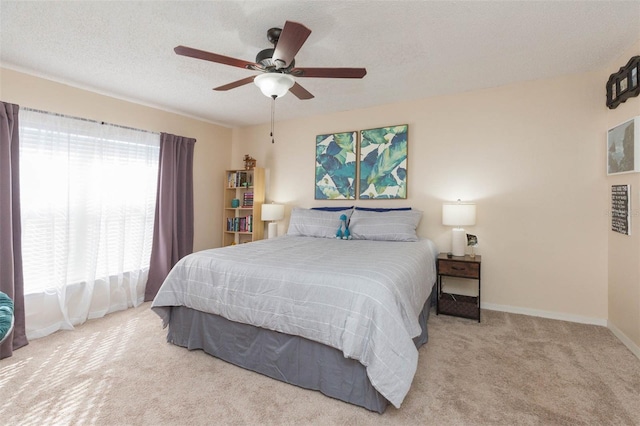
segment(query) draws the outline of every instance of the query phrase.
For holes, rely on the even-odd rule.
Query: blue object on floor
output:
[[[14,322],[14,305],[12,300],[9,296],[2,292],[0,292],[0,344],[8,337],[12,330]]]

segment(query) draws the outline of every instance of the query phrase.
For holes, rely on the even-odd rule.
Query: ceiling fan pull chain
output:
[[[275,103],[277,96],[273,95],[275,96],[272,96],[271,115],[271,131],[270,135],[272,138],[272,145],[274,142],[274,127],[275,107]]]

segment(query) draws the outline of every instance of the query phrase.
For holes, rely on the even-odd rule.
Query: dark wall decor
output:
[[[630,185],[612,185],[611,190],[611,227],[612,231],[626,235],[630,235],[631,226],[630,225]]]
[[[611,75],[607,82],[606,90],[607,98],[606,104],[608,108],[613,109],[617,107],[620,103],[624,102],[629,98],[640,95],[640,56],[635,56],[630,59],[628,63],[617,72]]]

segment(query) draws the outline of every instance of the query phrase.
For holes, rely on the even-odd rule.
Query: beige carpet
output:
[[[640,361],[605,328],[483,310],[483,323],[432,314],[429,322],[430,342],[421,349],[417,376],[401,409],[390,408],[381,415],[238,368],[198,351],[190,351],[166,343],[159,319],[146,303],[138,308],[112,314],[102,319],[90,321],[72,332],[61,332],[35,341],[15,352],[13,357],[0,361],[0,424],[18,425],[74,424],[123,425],[304,424],[356,424],[511,425],[640,425]]]

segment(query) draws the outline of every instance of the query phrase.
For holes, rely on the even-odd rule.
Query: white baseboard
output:
[[[559,320],[585,324],[595,325],[607,327],[608,325],[606,319],[594,318],[568,314],[564,313],[545,311],[506,305],[500,305],[488,303],[481,303],[481,308],[484,309],[533,316]]]
[[[612,323],[608,321],[608,327],[619,340],[640,360],[640,346],[637,345]]]

